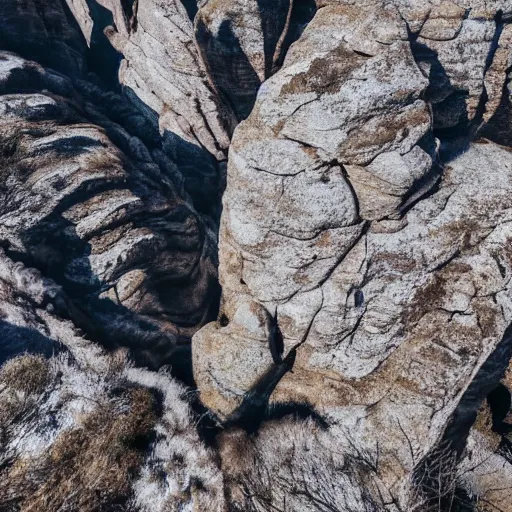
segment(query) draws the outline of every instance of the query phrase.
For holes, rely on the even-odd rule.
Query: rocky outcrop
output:
[[[183,177],[186,190],[191,194],[196,208],[218,221],[219,209],[229,137],[236,123],[234,115],[228,106],[222,104],[209,81],[195,43],[193,24],[190,16],[195,10],[191,2],[135,2],[116,0],[67,0],[69,7],[81,21],[81,28],[90,45],[90,67],[112,88],[122,90],[124,95],[136,108],[157,125],[167,152],[171,154]]]
[[[281,70],[263,84],[250,116],[236,129],[230,151],[220,239],[220,278],[223,291],[220,319],[195,334],[193,344],[195,376],[204,402],[223,418],[236,418],[267,374],[278,371],[282,359],[294,353],[294,361],[269,398],[271,403],[306,403],[332,422],[340,445],[346,444],[348,431],[356,445],[374,453],[376,431],[383,464],[394,469],[380,472],[392,488],[457,428],[459,434],[506,367],[512,348],[502,339],[510,321],[510,263],[508,259],[511,155],[502,138],[491,136],[485,123],[502,114],[511,56],[507,6],[443,2],[394,4],[325,2],[297,42],[290,48]],[[478,137],[478,129],[499,143]],[[468,414],[461,415],[460,408],[468,406]]]
[[[124,88],[130,88],[141,101],[159,115],[159,124],[162,131],[166,130],[199,148],[203,148],[218,159],[223,161],[229,141],[229,133],[233,126],[233,122],[228,111],[218,103],[215,93],[211,90],[194,42],[193,27],[184,5],[180,1],[165,3],[164,2],[139,2],[136,17],[136,28],[115,31],[108,27],[107,32],[110,42],[123,56],[119,73],[119,79]],[[120,28],[124,23],[114,16],[115,26]],[[111,4],[121,4],[119,0]],[[118,7],[114,12],[120,12]]]
[[[137,349],[147,364],[160,364],[171,359],[194,327],[206,321],[216,294],[215,236],[207,221],[195,211],[184,189],[183,180],[156,128],[125,100],[83,81],[73,83],[63,76],[8,53],[1,54],[0,98],[2,113],[2,196],[0,212],[0,237],[10,256],[38,268],[62,286],[76,303],[75,321],[90,334],[116,346],[120,343]],[[33,92],[20,94],[28,82]]]
[[[266,511],[369,510],[417,511],[510,509],[507,489],[512,481],[510,446],[511,275],[512,147],[510,93],[512,58],[512,7],[507,0],[310,0],[58,0],[6,0],[0,7],[0,303],[0,510]]]

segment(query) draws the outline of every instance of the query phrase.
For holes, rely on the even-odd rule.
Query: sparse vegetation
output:
[[[311,420],[304,422],[285,420],[281,422],[271,422],[264,424],[257,436],[252,437],[240,431],[228,432],[221,436],[220,449],[223,470],[230,498],[236,511],[253,512],[277,511],[282,512],[314,511],[331,512],[377,512],[385,509],[378,493],[373,494],[377,476],[366,458],[341,449],[328,432],[318,428]]]
[[[47,360],[40,356],[27,354],[12,359],[6,362],[0,370],[0,386],[7,386],[12,390],[28,394],[39,393],[43,392],[50,379],[50,372]]]
[[[87,512],[112,510],[124,504],[130,495],[130,482],[140,465],[155,422],[152,394],[147,390],[135,389],[126,392],[114,403],[99,404],[92,413],[86,414],[77,427],[66,430],[59,435],[49,450],[39,457],[17,459],[5,476],[9,489],[0,486],[0,501],[13,503],[22,511],[63,510],[73,510]],[[10,498],[4,498],[8,491]]]
[[[12,211],[17,202],[16,195],[16,185],[20,183],[24,183],[28,177],[34,170],[32,162],[29,160],[22,142],[23,137],[19,129],[8,133],[0,135],[0,215],[7,212]]]
[[[200,511],[224,512],[222,480],[212,454],[199,440],[188,404],[182,396],[184,389],[165,372],[155,373],[130,368],[123,350],[107,356],[96,348],[85,345],[87,364],[84,368],[68,354],[61,354],[48,360],[36,355],[23,355],[6,362],[0,369],[0,512],[77,511],[83,512],[118,511],[164,512],[182,509],[192,504]]]

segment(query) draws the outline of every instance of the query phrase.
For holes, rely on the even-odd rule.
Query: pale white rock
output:
[[[347,446],[347,431],[357,445],[372,453],[376,431],[383,456],[395,470],[380,474],[388,486],[398,485],[440,440],[477,373],[498,346],[510,320],[510,263],[506,255],[511,219],[512,153],[498,145],[482,139],[444,165],[439,163],[433,131],[443,124],[424,99],[440,104],[456,90],[468,91],[464,104],[470,122],[484,103],[484,75],[489,71],[490,112],[499,108],[495,93],[504,79],[505,50],[488,61],[496,31],[494,15],[470,15],[458,4],[435,5],[418,26],[416,43],[437,54],[446,72],[446,82],[439,80],[424,66],[415,46],[409,47],[405,22],[393,7],[351,6],[333,1],[321,9],[289,52],[282,69],[263,84],[250,117],[236,129],[230,154],[220,238],[220,277],[223,288],[222,324],[210,324],[193,336],[194,373],[203,400],[217,413],[226,418],[242,403],[243,397],[274,364],[267,345],[271,336],[263,327],[257,339],[248,316],[238,314],[238,303],[252,303],[260,318],[275,314],[284,339],[284,355],[297,349],[293,371],[285,375],[270,398],[272,403],[307,402],[331,420],[339,446]],[[244,362],[245,373],[222,363],[236,352]],[[421,197],[440,176],[439,188],[426,198]],[[361,407],[355,422],[353,406]]]
[[[171,2],[139,2],[136,12],[136,26],[129,31],[125,28],[116,31],[112,28],[106,30],[111,44],[125,57],[119,72],[119,80],[125,87],[129,87],[144,103],[160,116],[160,128],[162,132],[169,131],[191,144],[205,148],[218,159],[224,159],[229,140],[229,132],[233,125],[228,110],[219,105],[215,93],[210,86],[195,44],[193,27],[183,3],[178,0]],[[116,0],[109,9],[121,16],[120,0]]]
[[[419,98],[427,83],[415,64],[407,44],[405,25],[395,10],[381,11],[336,5],[322,8],[305,30],[300,40],[291,47],[282,69],[266,82],[260,91],[252,115],[237,128],[231,149],[228,170],[228,186],[223,199],[225,207],[221,227],[221,271],[223,290],[223,311],[230,322],[227,329],[241,339],[250,327],[244,320],[239,324],[233,318],[241,297],[250,296],[270,311],[294,297],[317,288],[326,281],[361,236],[366,226],[357,203],[358,183],[349,179],[343,164],[374,165],[364,170],[386,177],[393,173],[392,159],[402,162],[402,174],[392,177],[398,183],[406,177],[408,181],[400,189],[403,197],[414,181],[429,171],[436,148],[426,146],[430,154],[418,146],[419,139],[429,137],[430,119],[428,106]],[[209,366],[218,368],[217,358],[225,359],[224,350],[215,352],[201,348],[209,336],[203,331],[197,335],[194,344],[194,357],[203,358],[208,351]],[[400,197],[393,209],[383,208],[374,214],[382,218],[395,210],[401,202]],[[380,15],[380,28],[373,28],[372,21]],[[382,194],[389,196],[388,184],[383,182]],[[202,370],[199,362],[195,369],[200,382]],[[226,351],[232,350],[232,344],[225,341]],[[293,342],[286,340],[287,348],[293,347]],[[366,145],[371,133],[372,146]],[[304,311],[305,325],[310,321]]]

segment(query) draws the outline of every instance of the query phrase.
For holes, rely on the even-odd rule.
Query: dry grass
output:
[[[28,156],[22,142],[23,138],[21,132],[16,130],[8,133],[0,134],[0,214],[11,212],[16,207],[17,203],[15,191],[16,186],[25,182],[30,175],[34,170],[33,163],[27,158]]]
[[[34,355],[24,355],[12,359],[6,362],[0,370],[0,385],[6,386],[15,391],[31,394],[43,392],[50,379],[50,371],[47,360],[40,356]]]
[[[154,412],[154,396],[147,390],[137,388],[125,390],[116,402],[101,404],[92,412],[84,416],[79,426],[62,432],[45,455],[34,458],[18,458],[3,476],[0,485],[0,503],[9,510],[18,510],[22,512],[69,510],[84,512],[110,511],[123,508],[131,494],[131,481],[136,474],[143,460],[143,454],[151,437],[156,418]]]
[[[16,427],[21,424],[30,422],[33,418],[39,398],[49,384],[52,378],[48,363],[43,357],[31,355],[22,355],[7,361],[0,369],[0,466],[12,456],[5,448],[15,433]]]
[[[369,458],[355,457],[341,449],[336,439],[311,421],[301,422],[284,420],[264,424],[256,437],[237,431],[227,432],[220,437],[219,446],[227,492],[234,511],[247,512],[315,512],[380,512],[386,510],[378,496],[373,494],[372,483],[375,477],[368,465]]]
[[[0,135],[0,185],[5,186],[8,178],[14,174],[19,178],[25,178],[33,170],[31,166],[27,164],[24,160],[28,155],[23,143],[23,134],[18,130],[17,130]]]

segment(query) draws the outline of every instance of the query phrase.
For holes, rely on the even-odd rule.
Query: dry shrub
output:
[[[266,512],[271,510],[277,512],[379,512],[386,509],[368,490],[371,477],[366,470],[364,461],[358,460],[347,453],[341,453],[336,439],[311,421],[299,422],[284,420],[264,424],[256,437],[240,432],[226,432],[219,438],[219,451],[222,461],[222,468],[232,510],[242,512]]]
[[[407,510],[413,512],[469,512],[475,510],[475,499],[466,491],[458,465],[459,456],[449,443],[444,443],[417,464],[411,479],[407,506]]]
[[[25,159],[29,156],[23,144],[23,136],[20,130],[16,130],[0,135],[0,184],[4,186],[10,175],[15,175],[19,178],[25,178],[33,169]]]
[[[91,152],[87,160],[87,164],[89,168],[99,172],[102,171],[109,171],[115,167],[119,167],[121,163],[121,155],[110,151],[104,150],[102,151],[97,151]]]
[[[84,512],[112,511],[122,507],[130,496],[132,479],[137,474],[156,421],[153,395],[147,390],[136,388],[124,392],[117,402],[98,404],[97,408],[83,418],[80,426],[63,432],[56,440],[47,453],[39,457],[18,459],[4,476],[4,485],[0,484],[0,503],[12,505],[11,509],[26,512],[68,510]]]
[[[8,387],[13,390],[30,394],[35,393],[42,393],[50,380],[50,372],[47,360],[40,356],[36,355],[22,355],[7,361],[0,370],[0,384]]]

